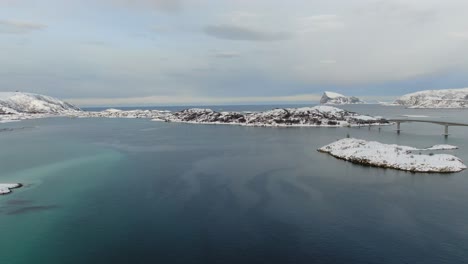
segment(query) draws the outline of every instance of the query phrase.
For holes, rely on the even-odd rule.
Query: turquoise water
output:
[[[138,119],[81,119],[53,118],[1,124],[0,128],[25,128],[0,133],[0,182],[21,182],[26,186],[0,198],[0,263],[294,263],[468,263],[468,191],[468,171],[455,174],[418,174],[354,165],[317,152],[317,148],[349,134],[354,137],[422,147],[444,143],[458,145],[461,149],[449,152],[468,162],[468,128],[451,128],[449,139],[442,137],[443,127],[430,124],[404,124],[402,135],[397,135],[393,127],[367,128],[264,128],[164,123]],[[467,122],[468,112],[457,110],[413,110],[391,107],[369,106],[347,106],[351,110],[393,117],[405,114],[431,116],[431,119]]]

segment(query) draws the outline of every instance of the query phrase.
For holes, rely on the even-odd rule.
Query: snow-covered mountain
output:
[[[453,89],[435,90],[431,90],[421,91],[405,95],[396,100],[394,103],[398,105],[402,105],[411,108],[468,108],[468,88],[463,88],[461,89]]]
[[[67,112],[82,111],[77,107],[68,103],[52,97],[36,94],[29,93],[15,92],[0,92],[0,114],[16,114],[20,113],[29,114],[58,114]]]
[[[322,96],[320,102],[320,104],[330,104],[334,105],[351,104],[360,104],[365,103],[359,99],[359,98],[351,96],[351,97],[343,95],[338,93],[326,91]]]

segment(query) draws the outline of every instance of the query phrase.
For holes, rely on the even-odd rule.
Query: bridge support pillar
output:
[[[447,137],[449,136],[448,129],[449,126],[447,125],[445,125],[444,136]]]
[[[397,122],[397,133],[400,134],[401,130],[401,123],[399,122]]]

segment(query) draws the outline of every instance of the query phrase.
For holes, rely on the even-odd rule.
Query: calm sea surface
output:
[[[9,196],[0,196],[0,264],[48,263],[297,263],[468,263],[468,171],[454,174],[418,174],[354,165],[317,152],[317,148],[346,136],[421,147],[444,143],[456,145],[461,149],[449,152],[468,162],[468,128],[450,128],[450,137],[444,140],[442,126],[430,124],[402,124],[403,133],[397,136],[392,126],[376,128],[273,128],[165,123],[139,119],[84,119],[51,118],[1,124],[0,128],[18,128],[11,131],[0,132],[0,182],[20,182],[26,185]],[[343,107],[349,110],[388,117],[400,117],[404,115],[426,115],[424,119],[468,122],[468,110],[417,110],[369,105]],[[258,110],[271,107],[227,106],[224,110]]]

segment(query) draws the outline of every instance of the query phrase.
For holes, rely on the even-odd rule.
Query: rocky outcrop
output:
[[[362,104],[365,103],[358,98],[353,96],[350,97],[338,93],[330,92],[326,91],[322,96],[319,104],[341,105],[346,104]]]

